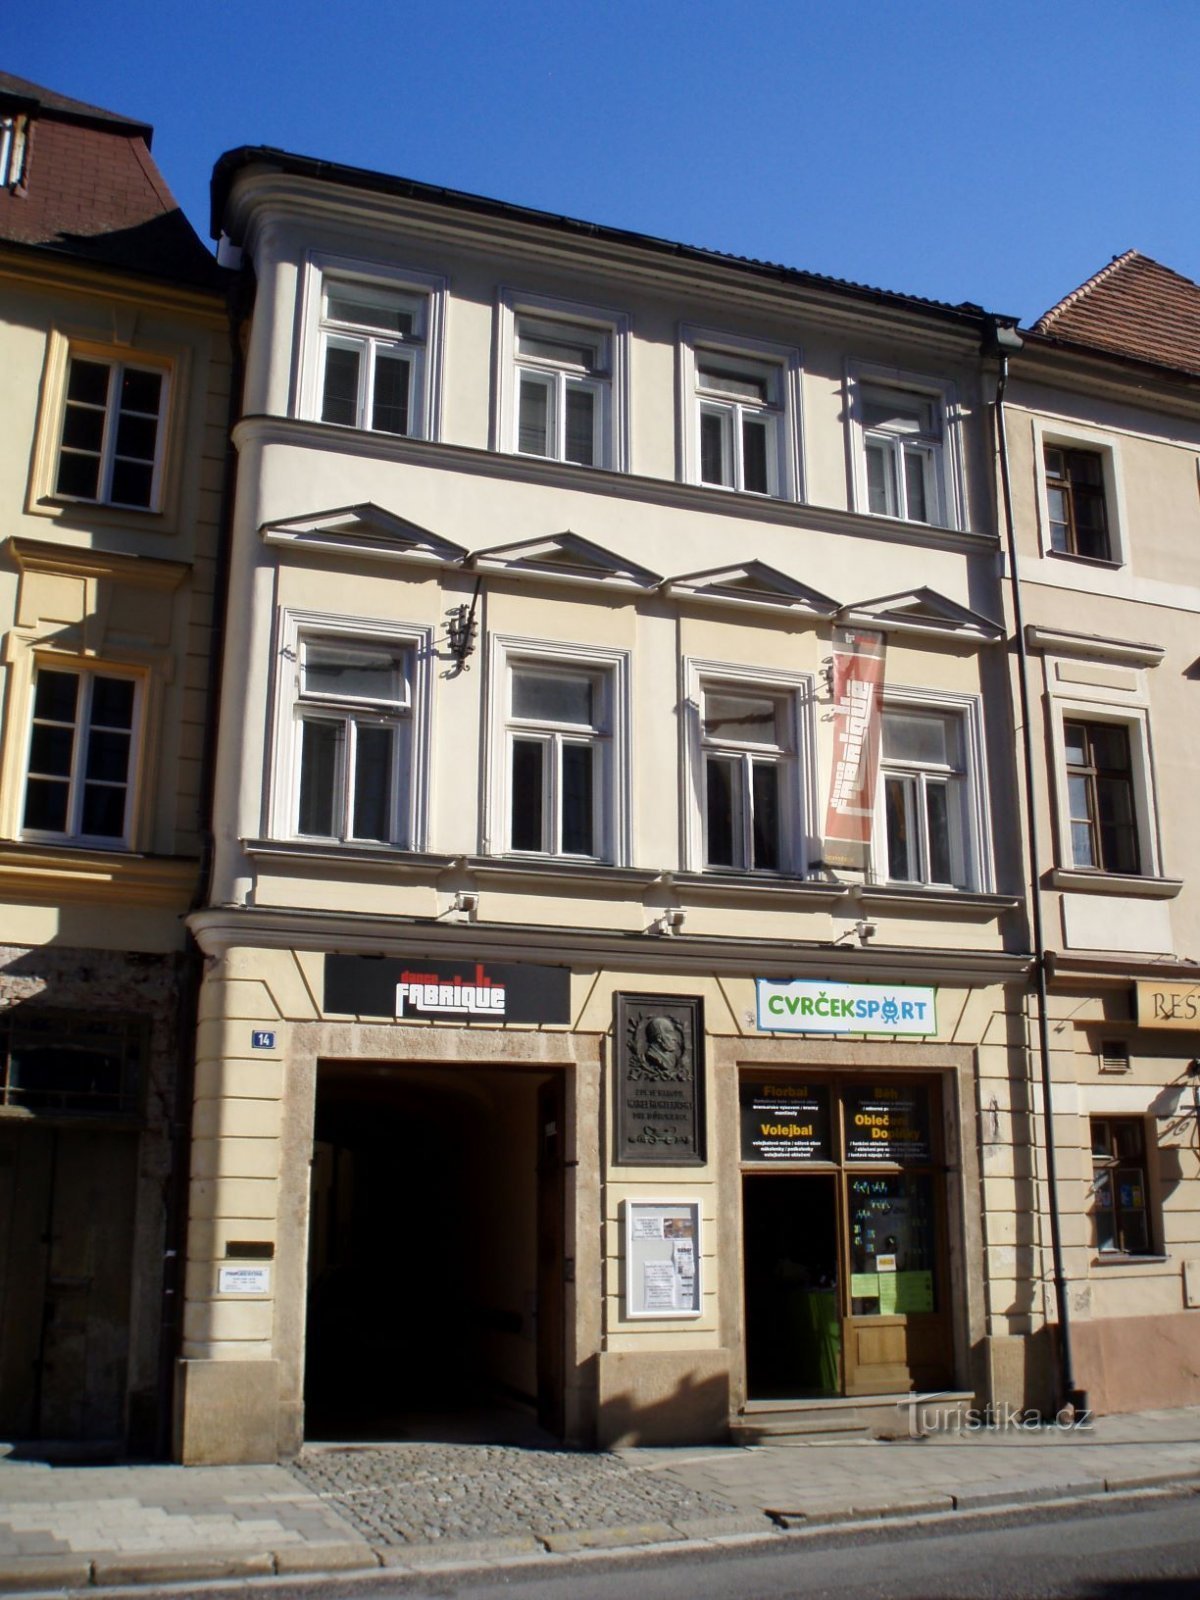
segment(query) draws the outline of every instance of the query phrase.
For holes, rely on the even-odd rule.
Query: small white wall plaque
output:
[[[270,1293],[270,1267],[265,1265],[254,1266],[220,1266],[218,1272],[218,1292],[224,1294],[262,1295]]]

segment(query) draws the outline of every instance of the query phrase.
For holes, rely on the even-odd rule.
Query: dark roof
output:
[[[406,198],[565,233],[573,236],[629,246],[686,261],[724,265],[782,283],[820,288],[862,301],[922,312],[975,329],[998,322],[1015,326],[1017,317],[991,315],[972,302],[953,304],[887,290],[751,258],[680,243],[400,177],[266,147],[242,146],[224,153],[215,164],[211,184],[211,230],[214,238],[220,235],[230,190],[238,172],[262,164],[284,173],[376,193]]]
[[[1103,351],[1193,374],[1200,374],[1200,288],[1198,284],[1132,249],[1116,258],[1038,319],[1033,331],[1059,341]]]
[[[53,114],[65,119],[122,129],[131,135],[142,137],[147,147],[151,145],[153,133],[151,125],[71,98],[32,82],[11,74],[0,72],[0,100],[19,100],[30,109],[36,109],[45,114]]]
[[[23,175],[19,186],[0,188],[0,242],[199,287],[219,287],[226,277],[184,215],[149,152],[149,126],[84,104],[7,74],[0,74],[0,106],[28,111],[29,123]]]

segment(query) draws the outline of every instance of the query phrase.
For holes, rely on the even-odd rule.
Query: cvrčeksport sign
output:
[[[807,980],[779,981],[757,979],[757,1026],[762,1030],[812,1033],[867,1033],[900,1036],[927,1036],[936,1033],[936,991],[933,987],[811,981]]]

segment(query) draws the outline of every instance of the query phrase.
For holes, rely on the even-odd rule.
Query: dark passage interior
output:
[[[306,1363],[306,1437],[312,1439],[512,1436],[537,1424],[555,1425],[561,1393],[561,1197],[560,1128],[557,1081],[548,1075],[508,1069],[416,1066],[396,1063],[330,1062],[319,1065],[312,1177]]]
[[[789,1398],[835,1394],[841,1391],[841,1336],[838,1294],[838,1249],[836,1175],[830,1174],[745,1175],[743,1194],[745,1299],[748,1391],[750,1399]]]

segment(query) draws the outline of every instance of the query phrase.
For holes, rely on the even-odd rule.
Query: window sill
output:
[[[851,885],[826,879],[722,871],[714,869],[703,873],[681,872],[669,874],[670,883],[691,903],[734,901],[753,903],[782,899],[808,904],[815,908],[833,905],[849,896]]]
[[[1155,899],[1174,899],[1182,891],[1183,881],[1156,876],[1128,875],[1074,868],[1054,868],[1048,875],[1049,886],[1055,889],[1078,893],[1091,893]]]
[[[1121,571],[1126,563],[1120,559],[1112,557],[1093,557],[1071,552],[1044,547],[1043,552],[1046,559],[1061,561],[1094,569],[1113,571]]]
[[[1171,1258],[1167,1255],[1132,1255],[1117,1251],[1099,1252],[1092,1258],[1091,1265],[1097,1267],[1131,1266],[1144,1265],[1160,1265],[1168,1263]]]
[[[904,884],[880,884],[861,887],[859,898],[864,911],[875,915],[900,912],[984,921],[991,920],[1016,909],[1021,904],[1018,897],[978,891],[928,887]]]

